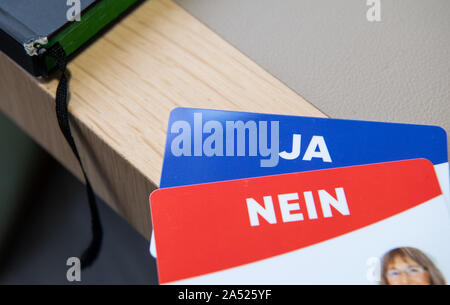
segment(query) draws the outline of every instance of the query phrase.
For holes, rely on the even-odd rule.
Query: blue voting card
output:
[[[161,188],[253,177],[375,163],[420,158],[426,158],[436,165],[448,165],[447,146],[447,135],[441,127],[432,126],[306,117],[186,108],[176,108],[171,112],[160,184]]]
[[[176,108],[170,114],[160,186],[162,188],[254,177],[333,168],[421,158],[429,159],[434,165],[444,195],[448,200],[449,192],[449,170],[446,133],[441,127],[433,126],[307,117],[187,108]]]

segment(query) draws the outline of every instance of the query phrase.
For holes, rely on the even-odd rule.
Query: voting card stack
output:
[[[450,277],[449,169],[446,134],[442,127],[291,116],[184,108],[176,108],[170,114],[160,187],[150,195],[153,230],[150,251],[157,259],[160,284],[444,284]]]

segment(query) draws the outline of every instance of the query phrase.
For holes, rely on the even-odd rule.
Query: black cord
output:
[[[74,140],[71,131],[69,123],[68,102],[68,78],[66,74],[67,58],[66,53],[59,43],[57,43],[48,50],[48,56],[55,60],[58,69],[62,74],[56,92],[56,113],[60,129],[71,148],[74,154],[78,160],[85,179],[88,199],[91,216],[92,234],[92,240],[90,244],[83,253],[80,259],[82,269],[91,266],[98,256],[101,247],[103,234],[99,215],[96,203],[96,198],[83,166]]]

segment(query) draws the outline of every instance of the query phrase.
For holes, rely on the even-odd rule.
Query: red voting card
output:
[[[391,248],[406,246],[417,246],[439,258],[441,267],[446,270],[450,268],[449,230],[445,202],[432,163],[424,159],[410,160],[270,176],[161,189],[151,193],[151,207],[158,257],[158,268],[160,283],[220,283],[224,284],[281,283],[368,283],[371,271],[376,277],[377,265],[373,270],[367,265],[369,261],[380,257]]]

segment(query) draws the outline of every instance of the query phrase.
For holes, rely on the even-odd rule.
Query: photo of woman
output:
[[[400,247],[391,250],[383,256],[381,268],[381,285],[445,285],[446,283],[445,279],[442,274],[432,261],[421,251],[415,248],[409,247]]]

